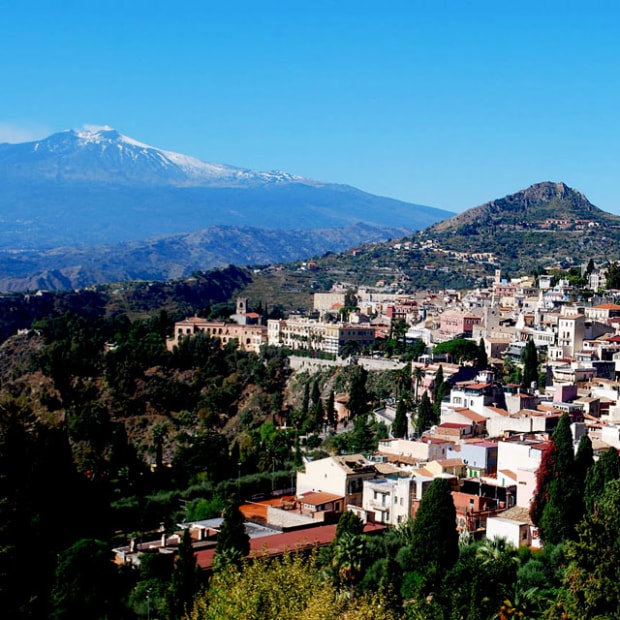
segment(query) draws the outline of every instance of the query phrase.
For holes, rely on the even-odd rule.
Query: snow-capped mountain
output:
[[[369,194],[350,186],[316,181],[282,172],[262,172],[207,162],[185,155],[159,149],[128,137],[109,127],[88,127],[81,130],[64,131],[34,142],[0,145],[0,278],[18,276],[27,280],[40,252],[45,252],[45,269],[79,270],[80,265],[67,266],[67,256],[77,257],[75,245],[82,249],[104,244],[110,247],[108,255],[97,249],[98,265],[102,273],[119,255],[115,245],[214,229],[214,234],[201,233],[201,247],[173,259],[194,269],[201,267],[193,258],[209,255],[212,264],[269,262],[269,254],[265,249],[257,256],[256,249],[268,236],[265,231],[287,231],[278,244],[266,241],[264,248],[272,247],[272,261],[307,257],[308,253],[340,250],[364,241],[378,241],[418,230],[451,216],[449,212]],[[147,242],[140,251],[146,266],[160,263],[158,243]],[[260,229],[255,235],[238,232]],[[170,251],[166,249],[166,259],[170,262]],[[321,229],[326,233],[307,234]]]
[[[181,186],[232,187],[243,187],[273,183],[302,183],[310,185],[322,185],[314,181],[279,171],[261,172],[222,164],[205,162],[193,157],[153,147],[123,135],[111,127],[90,127],[80,130],[69,130],[54,134],[44,139],[17,145],[0,144],[0,174],[13,176],[32,175],[35,171],[39,178],[57,181],[94,181],[121,184],[131,183]],[[23,164],[27,158],[29,166],[27,171]]]

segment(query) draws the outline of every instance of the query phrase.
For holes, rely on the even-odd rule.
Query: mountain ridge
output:
[[[37,141],[0,145],[0,250],[48,251],[62,246],[88,246],[136,241],[162,236],[189,233],[215,226],[246,226],[290,231],[340,228],[361,224],[377,229],[376,240],[387,238],[384,231],[396,229],[414,231],[453,214],[447,211],[373,195],[348,185],[321,182],[280,171],[263,172],[204,162],[192,157],[155,148],[106,127],[80,131],[68,130]],[[351,246],[359,242],[357,233],[351,240]]]
[[[577,219],[590,217],[597,221],[620,222],[620,217],[606,212],[591,204],[584,194],[570,187],[566,183],[547,181],[533,184],[527,188],[472,208],[430,227],[433,232],[457,231],[461,225],[472,225],[483,226],[492,223],[529,225],[543,222],[548,219],[563,219],[570,218]]]

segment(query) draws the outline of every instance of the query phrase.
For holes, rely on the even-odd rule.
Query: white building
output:
[[[297,472],[296,487],[298,498],[309,492],[325,492],[344,497],[345,506],[349,504],[361,506],[362,502],[363,481],[378,476],[374,464],[359,454],[342,456],[333,456],[318,460],[305,463],[305,471]]]
[[[515,507],[504,512],[497,516],[488,517],[486,525],[486,537],[491,540],[503,538],[510,544],[516,548],[523,546],[527,546],[540,547],[537,528],[533,526],[527,510],[523,508]]]
[[[375,340],[375,333],[374,328],[366,324],[326,323],[303,317],[286,319],[270,319],[267,326],[268,344],[276,346],[283,346],[293,350],[301,349],[322,351],[336,355],[340,354],[345,344],[352,341],[362,347],[372,346]]]

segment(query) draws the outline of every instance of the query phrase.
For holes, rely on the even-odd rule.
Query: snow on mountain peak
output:
[[[33,151],[53,157],[71,158],[73,175],[78,172],[76,155],[87,164],[89,179],[97,174],[95,170],[100,169],[101,178],[109,177],[114,170],[114,181],[118,182],[122,179],[150,183],[169,184],[180,186],[245,187],[257,185],[297,183],[318,186],[322,183],[280,171],[264,172],[216,163],[205,162],[194,157],[154,147],[124,135],[108,125],[95,125],[87,124],[78,129],[70,129],[31,144]],[[65,165],[63,174],[68,173]]]

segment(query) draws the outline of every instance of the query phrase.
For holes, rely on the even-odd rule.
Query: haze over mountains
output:
[[[317,181],[279,171],[263,172],[201,161],[195,158],[149,146],[107,127],[93,127],[81,131],[67,130],[38,141],[0,146],[0,290],[19,290],[69,288],[124,279],[165,279],[233,263],[242,265],[296,260],[329,251],[340,251],[361,243],[399,237],[439,221],[452,214],[442,210],[369,194],[350,186]]]
[[[211,226],[248,226],[273,229],[308,230],[348,226],[360,223],[388,231],[395,229],[417,230],[449,216],[449,212],[372,195],[349,186],[321,182],[278,171],[261,172],[201,161],[192,157],[155,148],[127,137],[110,128],[60,132],[40,141],[18,144],[0,144],[0,210],[4,231],[0,236],[0,248],[25,249],[48,249],[62,245],[106,243],[141,240],[149,237],[192,232]]]

